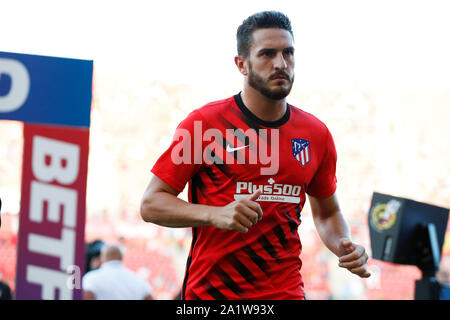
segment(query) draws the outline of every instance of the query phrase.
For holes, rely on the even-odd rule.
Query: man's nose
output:
[[[287,64],[285,59],[282,53],[279,53],[275,58],[274,64],[274,68],[277,69],[283,70],[287,68]]]

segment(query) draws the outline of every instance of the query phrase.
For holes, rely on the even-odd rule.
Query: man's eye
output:
[[[269,51],[265,51],[260,55],[264,56],[268,56],[266,57],[271,56],[273,55],[273,52]]]

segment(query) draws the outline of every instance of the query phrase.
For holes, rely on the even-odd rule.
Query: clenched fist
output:
[[[259,204],[255,200],[262,194],[262,190],[258,190],[247,197],[232,202],[216,211],[211,219],[212,225],[221,229],[232,230],[236,230],[242,233],[248,232],[248,229],[254,225],[260,220],[262,219],[263,212]]]
[[[368,262],[368,256],[363,246],[357,244],[346,238],[344,238],[339,240],[339,249],[340,253],[339,258],[339,266],[347,269],[351,272],[363,278],[367,278],[371,275],[368,271],[367,260]]]

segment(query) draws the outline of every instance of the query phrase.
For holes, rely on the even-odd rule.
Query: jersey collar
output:
[[[286,111],[282,118],[279,119],[275,121],[266,121],[259,118],[250,111],[245,105],[243,101],[241,96],[241,92],[240,92],[234,96],[235,101],[240,110],[244,113],[245,117],[246,116],[257,123],[265,127],[279,127],[281,126],[289,120],[290,116],[290,106],[288,103],[287,106]]]

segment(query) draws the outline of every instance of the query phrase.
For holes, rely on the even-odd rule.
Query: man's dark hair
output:
[[[237,34],[237,47],[238,55],[248,57],[252,43],[252,36],[253,32],[257,29],[270,28],[277,28],[284,29],[290,32],[293,37],[293,32],[291,27],[291,23],[288,17],[284,14],[280,12],[274,11],[264,11],[252,15],[245,19],[242,24],[238,27]]]

